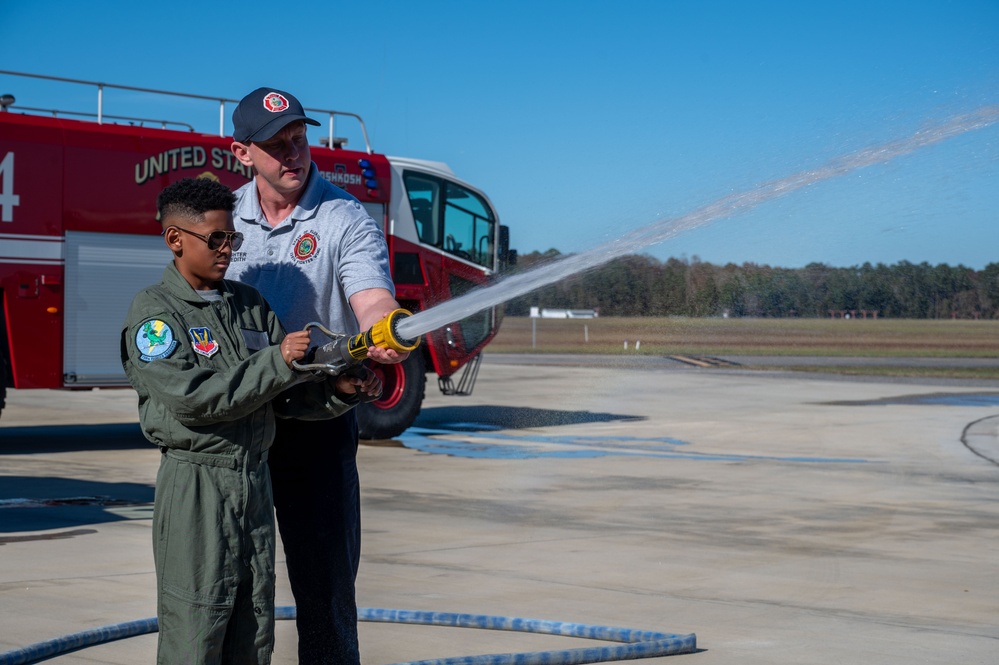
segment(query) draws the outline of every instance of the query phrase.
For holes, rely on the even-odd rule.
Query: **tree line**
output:
[[[891,265],[865,263],[861,266],[838,268],[815,262],[802,268],[781,268],[751,263],[718,265],[687,259],[670,258],[664,262],[647,255],[628,255],[507,302],[506,314],[526,317],[532,306],[573,309],[596,309],[602,316],[664,316],[811,317],[850,316],[937,319],[946,318],[999,319],[999,263],[991,263],[980,271],[961,266],[916,264],[904,261]],[[543,253],[535,252],[519,256],[517,272],[532,270],[562,256],[553,248]]]

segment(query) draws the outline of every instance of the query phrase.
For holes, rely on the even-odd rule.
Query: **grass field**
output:
[[[525,317],[505,317],[497,337],[487,348],[490,353],[534,353],[688,355],[700,356],[752,355],[789,357],[789,363],[779,366],[792,369],[847,373],[999,379],[999,369],[918,369],[878,367],[877,358],[999,358],[999,321],[871,319],[788,319],[607,317],[594,319],[532,319]],[[792,356],[863,357],[872,359],[866,368],[794,367]]]

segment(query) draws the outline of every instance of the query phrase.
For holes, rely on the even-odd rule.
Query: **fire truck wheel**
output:
[[[5,400],[7,388],[8,370],[6,357],[0,349],[0,414],[5,406]]]
[[[357,412],[360,439],[389,439],[399,435],[412,425],[419,413],[425,393],[426,373],[423,355],[418,351],[413,353],[402,363],[390,365],[373,364],[372,368],[381,378],[383,386],[382,396],[374,402],[358,405]]]

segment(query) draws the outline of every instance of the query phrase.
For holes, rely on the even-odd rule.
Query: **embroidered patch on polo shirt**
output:
[[[294,258],[298,261],[304,263],[308,263],[317,257],[319,252],[319,236],[315,231],[310,231],[302,234],[295,242],[292,253]]]
[[[164,321],[156,319],[151,319],[142,323],[136,332],[135,341],[136,347],[140,354],[140,359],[146,362],[150,362],[157,359],[167,357],[174,351],[178,344],[169,325]]]

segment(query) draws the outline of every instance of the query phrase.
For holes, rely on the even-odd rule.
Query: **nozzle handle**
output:
[[[353,378],[363,379],[367,378],[368,369],[362,365],[354,365],[342,372],[347,376]],[[355,387],[355,394],[358,398],[359,402],[364,403],[370,403],[376,401],[382,397],[381,391],[376,395],[370,395]]]

